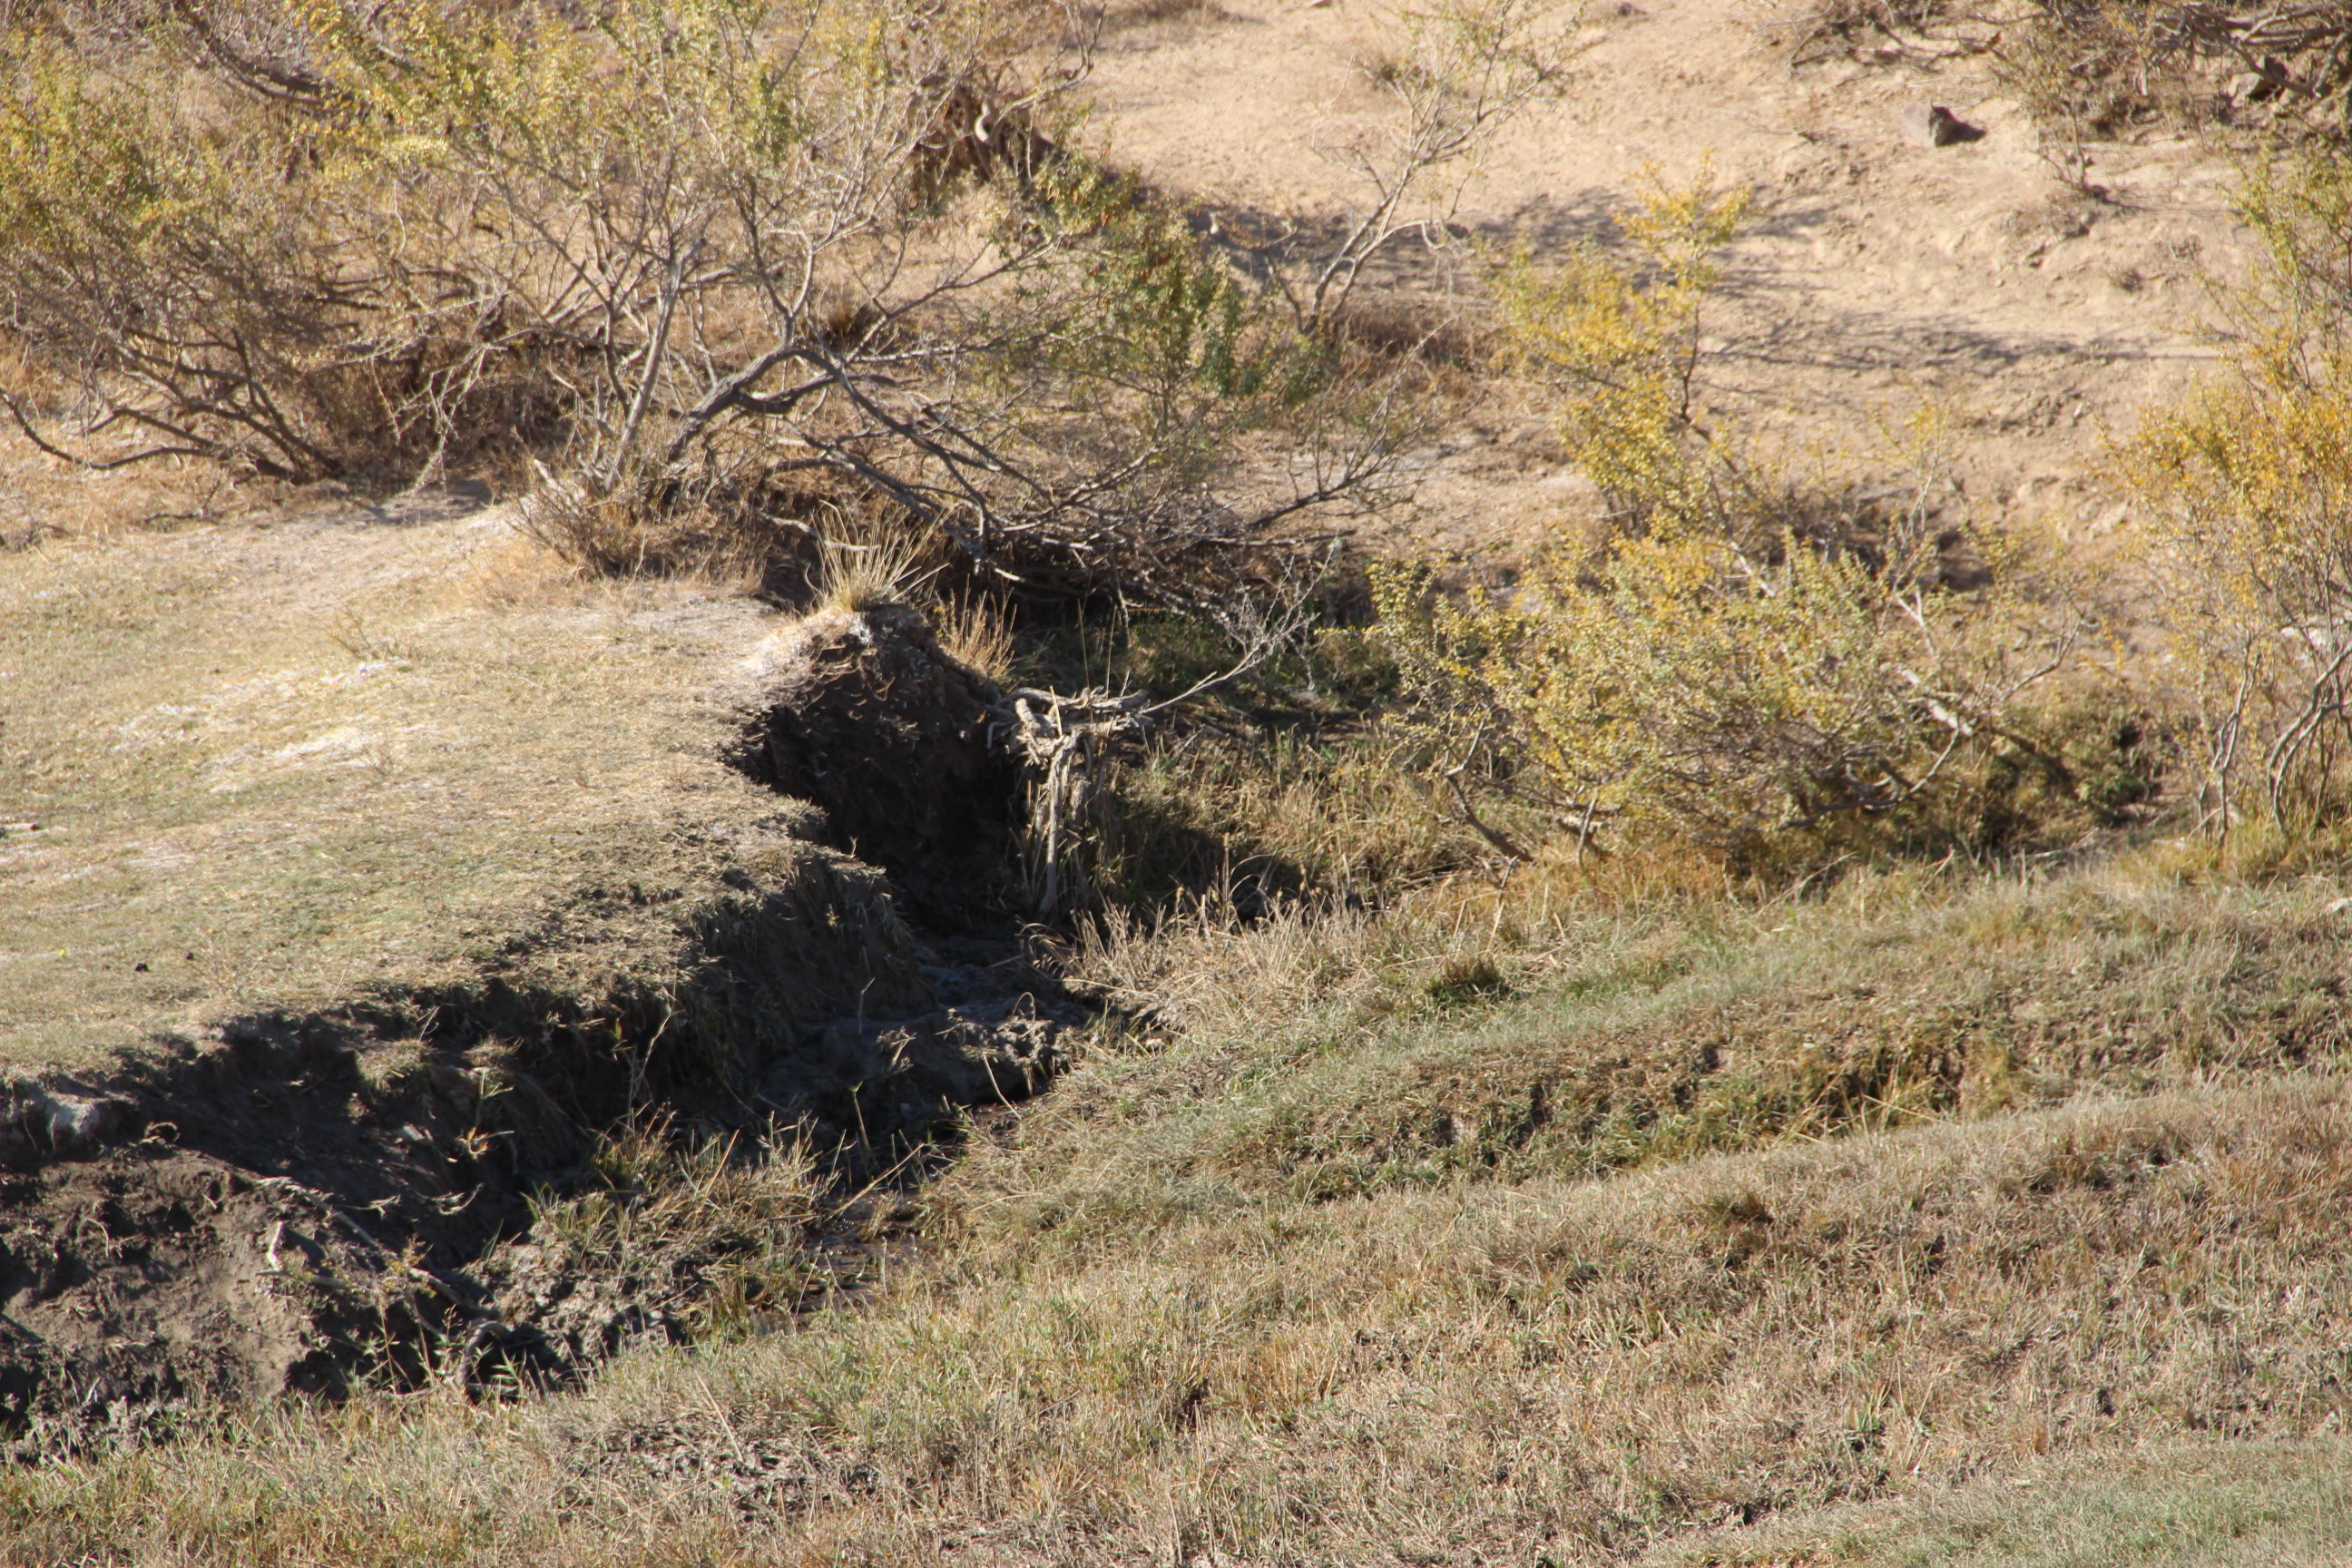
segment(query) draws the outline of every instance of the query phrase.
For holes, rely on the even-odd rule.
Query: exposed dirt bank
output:
[[[490,965],[470,981],[300,1011],[261,1011],[215,1021],[102,1069],[10,1074],[0,1087],[0,1425],[25,1457],[167,1426],[192,1409],[287,1393],[340,1394],[357,1378],[561,1376],[636,1342],[682,1339],[701,1258],[671,1258],[659,1278],[598,1273],[533,1238],[534,1200],[604,1181],[583,1167],[606,1131],[665,1117],[689,1135],[793,1127],[860,1177],[934,1137],[961,1109],[1025,1098],[1059,1065],[1058,1036],[1086,1011],[1032,962],[986,896],[1003,879],[1020,780],[987,753],[985,682],[942,655],[917,616],[886,609],[785,629],[749,660],[739,700],[748,735],[810,737],[799,752],[776,740],[744,753],[780,789],[814,795],[826,821],[798,802],[726,845],[728,896],[678,915],[686,962],[653,983],[617,973],[577,992],[553,990]],[[817,833],[881,849],[890,874],[808,841]],[[896,879],[915,890],[916,923],[904,915]],[[563,913],[572,922],[597,919],[593,898]]]

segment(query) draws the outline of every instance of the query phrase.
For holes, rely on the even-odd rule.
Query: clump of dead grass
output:
[[[529,1270],[539,1281],[626,1279],[635,1309],[656,1321],[673,1320],[695,1340],[778,1326],[832,1279],[814,1258],[815,1230],[835,1206],[835,1196],[813,1148],[803,1135],[783,1134],[751,1141],[740,1135],[688,1137],[671,1116],[655,1116],[602,1141],[590,1164],[598,1181],[585,1191],[542,1194],[532,1209]],[[514,1269],[519,1258],[509,1252],[503,1266]]]
[[[954,658],[1002,687],[1013,684],[1021,651],[1018,640],[1003,615],[985,600],[974,595],[943,601],[933,609],[930,617],[942,648]]]
[[[856,613],[887,604],[905,602],[917,588],[925,542],[908,531],[884,530],[866,531],[864,537],[825,537],[819,543],[819,564],[813,585],[819,608]]]

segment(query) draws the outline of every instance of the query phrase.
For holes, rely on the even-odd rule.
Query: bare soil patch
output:
[[[2105,440],[2193,383],[2214,357],[2205,273],[2228,273],[2245,237],[2227,205],[2233,164],[2210,141],[2165,134],[2093,146],[2088,194],[2043,156],[2043,136],[1982,54],[1842,55],[1793,65],[1753,6],[1725,0],[1591,6],[1567,91],[1507,127],[1463,190],[1451,220],[1465,248],[1440,257],[1407,243],[1386,255],[1383,282],[1475,314],[1465,268],[1524,248],[1537,263],[1579,245],[1617,245],[1617,217],[1654,177],[1680,186],[1706,166],[1760,198],[1706,346],[1707,401],[1792,460],[1842,477],[1885,479],[1892,430],[1922,406],[1948,413],[1956,434],[1953,473],[1984,518],[2042,519],[2086,549],[2129,520],[2095,472]],[[1113,35],[1096,79],[1098,121],[1115,156],[1216,215],[1219,230],[1247,242],[1363,207],[1369,189],[1349,167],[1350,151],[1376,144],[1390,110],[1366,73],[1397,47],[1384,14],[1370,6],[1236,4],[1189,18],[1180,31],[1139,28]],[[1505,386],[1482,387],[1425,455],[1430,464],[1402,531],[1463,557],[1520,548],[1590,501],[1584,480],[1565,465],[1541,404]],[[1922,148],[1902,132],[1905,110],[1941,103],[1983,134],[1966,143]]]

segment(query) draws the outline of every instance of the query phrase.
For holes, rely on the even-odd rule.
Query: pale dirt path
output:
[[[1881,443],[1876,432],[1926,402],[1945,407],[1957,426],[1955,468],[1979,517],[2041,516],[2088,544],[2127,515],[2092,471],[2105,439],[2211,368],[2202,266],[2231,267],[2245,239],[2228,210],[2229,164],[2184,141],[2100,149],[2091,177],[2110,191],[2104,205],[2071,193],[2036,153],[2035,131],[1979,58],[1924,68],[1838,61],[1795,70],[1760,43],[1740,0],[1653,0],[1644,7],[1596,3],[1570,90],[1507,130],[1470,188],[1460,218],[1482,235],[1526,238],[1538,254],[1612,233],[1609,217],[1654,165],[1668,181],[1689,179],[1710,155],[1721,174],[1757,190],[1754,229],[1738,247],[1710,379],[1713,400],[1793,451],[1827,453],[1832,468]],[[1386,105],[1354,64],[1380,47],[1381,13],[1363,0],[1234,0],[1217,10],[1114,32],[1095,75],[1096,124],[1117,161],[1210,206],[1325,217],[1361,204],[1361,185],[1322,152],[1376,124]],[[1578,490],[1536,408],[1501,393],[1448,437],[1409,524],[1415,536],[1452,553],[1527,538]],[[1906,103],[1946,103],[1987,133],[1977,142],[1928,151],[1904,140],[1896,119]]]

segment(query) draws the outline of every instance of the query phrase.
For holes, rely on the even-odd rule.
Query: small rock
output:
[[[1915,105],[1904,110],[1901,119],[1902,129],[1907,140],[1921,147],[1935,148],[1979,140],[1983,132],[1963,121],[1948,108],[1941,105]]]
[[[2257,69],[2241,73],[2231,79],[2226,89],[2230,100],[2236,103],[2261,103],[2274,98],[2284,89],[2295,84],[2293,73],[2281,58],[2272,56],[2264,58]]]

